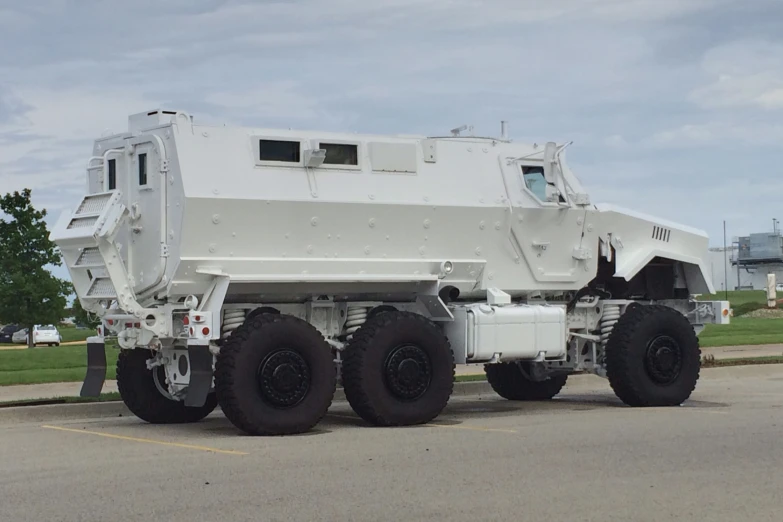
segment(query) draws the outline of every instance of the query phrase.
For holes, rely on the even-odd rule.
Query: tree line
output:
[[[73,285],[68,281],[58,278],[46,268],[63,265],[59,250],[49,237],[49,231],[44,219],[47,215],[46,209],[38,210],[32,205],[30,188],[5,194],[0,200],[0,321],[26,326],[30,332],[34,324],[58,324],[69,312],[79,323],[94,327],[96,318],[90,317],[81,307],[76,297],[71,308],[67,308],[67,301],[74,291]],[[28,344],[32,344],[32,336],[28,336]]]

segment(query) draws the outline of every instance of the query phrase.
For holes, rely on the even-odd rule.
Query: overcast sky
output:
[[[128,114],[160,107],[189,111],[198,121],[362,132],[440,134],[462,124],[472,124],[479,135],[499,135],[499,120],[509,120],[511,137],[517,141],[574,141],[567,154],[572,167],[590,191],[593,201],[614,203],[707,230],[715,247],[723,244],[722,220],[728,220],[728,237],[772,229],[772,218],[783,218],[783,0],[305,0],[280,2],[211,0],[34,0],[0,0],[0,193],[31,187],[36,205],[49,209],[51,223],[63,208],[75,205],[85,186],[84,166],[94,138],[108,130],[125,131]]]

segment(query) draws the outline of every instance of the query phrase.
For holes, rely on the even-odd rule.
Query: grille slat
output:
[[[658,240],[665,242],[669,242],[671,234],[671,230],[666,228],[660,227],[656,225],[653,227],[652,238]]]

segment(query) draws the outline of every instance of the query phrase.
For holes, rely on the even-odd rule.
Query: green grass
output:
[[[732,317],[729,325],[706,325],[705,330],[699,335],[701,347],[713,347],[743,345],[778,344],[783,342],[783,319]]]
[[[87,364],[86,344],[52,347],[42,347],[31,349],[0,351],[0,386],[18,384],[32,384],[58,382],[68,382],[81,381],[86,374]],[[108,344],[106,348],[107,366],[107,379],[114,379],[116,362],[118,350]]]
[[[62,337],[62,342],[86,341],[87,337],[96,335],[95,330],[88,329],[66,328],[59,328],[60,333]]]
[[[735,317],[740,317],[743,315],[762,308],[766,308],[766,291],[760,290],[747,290],[743,291],[728,291],[728,298]],[[714,294],[699,295],[698,300],[726,300],[726,292],[718,292]]]

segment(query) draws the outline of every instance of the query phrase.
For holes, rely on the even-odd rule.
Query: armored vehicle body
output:
[[[194,422],[219,406],[234,425],[248,434],[290,434],[308,431],[324,416],[340,383],[355,412],[373,425],[408,425],[429,422],[441,412],[453,390],[455,363],[485,363],[487,379],[497,393],[508,400],[548,400],[558,394],[571,373],[585,370],[606,377],[617,396],[631,406],[679,405],[689,397],[697,382],[701,360],[697,335],[706,323],[728,323],[728,302],[696,301],[693,295],[713,292],[705,260],[709,240],[702,231],[630,211],[594,204],[566,162],[562,143],[517,144],[505,136],[391,136],[199,125],[185,112],[154,110],[130,116],[128,131],[96,140],[87,165],[87,192],[74,210],[64,213],[51,235],[62,252],[82,306],[102,318],[99,335],[88,342],[89,369],[81,394],[97,395],[105,378],[104,340],[115,339],[120,348],[116,379],[124,402],[138,417],[152,423]]]

